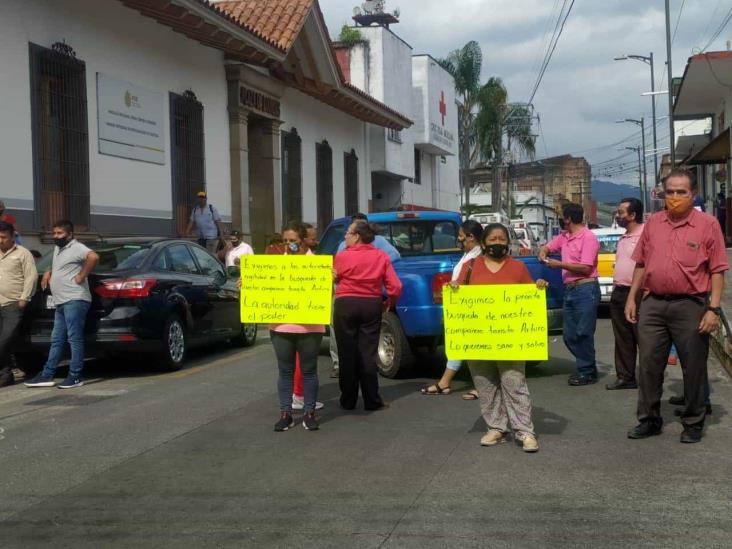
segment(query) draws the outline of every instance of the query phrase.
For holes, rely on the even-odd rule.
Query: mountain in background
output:
[[[599,203],[618,203],[622,198],[633,197],[640,198],[640,191],[638,187],[626,184],[620,184],[602,180],[593,180],[591,185],[592,199]]]

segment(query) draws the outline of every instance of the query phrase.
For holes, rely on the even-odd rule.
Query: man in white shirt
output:
[[[238,230],[233,230],[224,250],[225,256],[224,262],[226,267],[239,266],[241,255],[253,255],[254,253],[252,247],[241,239],[241,234]]]

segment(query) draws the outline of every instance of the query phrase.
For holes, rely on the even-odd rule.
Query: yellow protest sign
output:
[[[538,289],[532,284],[514,285],[464,285],[455,290],[447,286],[443,290],[443,309],[445,333],[445,347],[448,360],[500,360],[507,361],[548,360],[547,312],[545,290]]]
[[[329,324],[331,317],[333,279],[332,270],[332,256],[300,255],[245,255],[240,257],[241,287],[241,322],[246,323],[268,323]]]

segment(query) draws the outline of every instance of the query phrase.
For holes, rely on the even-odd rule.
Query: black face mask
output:
[[[509,249],[507,245],[501,244],[492,244],[484,247],[484,254],[496,259],[501,259],[505,257],[508,253]]]
[[[54,243],[57,247],[62,248],[68,244],[69,240],[70,239],[63,237],[65,238],[55,238],[53,239]]]
[[[628,224],[628,220],[627,219],[618,217],[616,220],[617,224],[622,228],[627,228]]]

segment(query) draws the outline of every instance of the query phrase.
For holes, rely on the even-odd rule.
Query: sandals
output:
[[[462,395],[462,399],[468,401],[478,400],[479,399],[479,395],[477,390],[474,389]]]
[[[450,394],[451,390],[449,386],[444,388],[440,387],[438,383],[434,383],[434,384],[426,386],[420,389],[421,394],[431,396],[441,395],[445,396]]]

